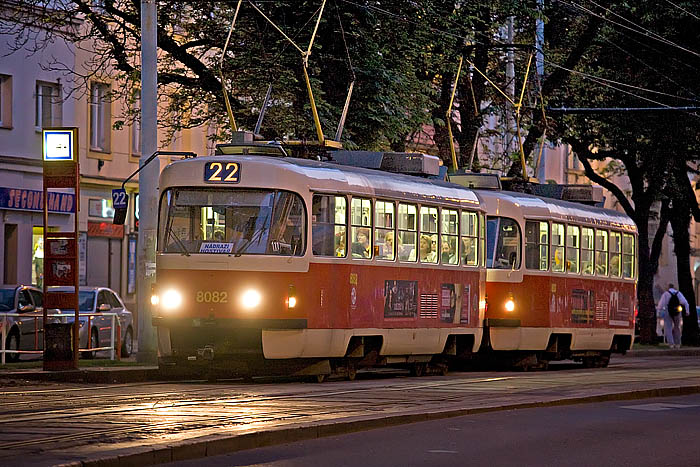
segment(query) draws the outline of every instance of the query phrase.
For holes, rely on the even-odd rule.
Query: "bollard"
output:
[[[116,348],[117,360],[120,361],[121,359],[121,329],[120,324],[118,319],[117,318],[116,331]]]
[[[112,313],[111,320],[110,332],[111,336],[111,341],[110,360],[115,360],[115,321],[116,315]]]
[[[91,321],[92,315],[88,315],[87,328],[87,336],[86,349],[90,351],[91,345]]]
[[[0,331],[0,336],[1,340],[0,349],[3,351],[0,357],[0,361],[2,365],[6,365],[6,343],[7,315],[3,313],[3,319],[1,324],[2,324]]]

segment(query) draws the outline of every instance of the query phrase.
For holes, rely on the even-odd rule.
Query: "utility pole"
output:
[[[516,134],[516,124],[514,116],[515,109],[509,101],[506,102],[506,152],[509,156],[517,150],[515,134]],[[506,92],[511,99],[515,101],[515,89],[514,48],[508,48],[506,52]],[[507,21],[507,43],[512,45],[514,36],[514,17],[510,16]]]
[[[544,22],[541,15],[544,15],[544,0],[537,0],[537,7],[539,15],[536,20],[535,55],[537,82],[539,87],[540,95],[541,95],[541,88],[544,77],[544,58],[543,54],[544,40]],[[543,146],[538,153],[541,154],[537,167],[538,167],[538,173],[536,175],[540,183],[546,183],[546,153]],[[545,145],[544,134],[541,145]]]
[[[157,150],[157,9],[156,0],[141,0],[141,154],[140,167],[144,168],[139,175],[139,224],[137,258],[137,296],[138,318],[138,344],[137,361],[144,363],[155,363],[157,355],[155,330],[152,325],[152,319],[150,298],[152,284],[155,280],[155,246],[157,225],[158,179],[160,171],[160,163],[155,161],[144,167],[144,162]]]

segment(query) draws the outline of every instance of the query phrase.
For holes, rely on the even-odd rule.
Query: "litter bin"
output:
[[[47,323],[45,326],[45,341],[46,345],[43,356],[45,364],[64,362],[73,362],[72,333],[73,323]]]

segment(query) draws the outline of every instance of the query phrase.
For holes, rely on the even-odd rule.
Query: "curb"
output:
[[[533,408],[552,407],[621,400],[628,400],[689,395],[700,393],[700,385],[627,391],[627,392],[568,398],[549,401],[519,403],[488,407],[457,409],[427,413],[401,414],[372,419],[325,423],[311,426],[293,427],[199,440],[200,441],[178,443],[145,451],[79,461],[59,465],[62,467],[117,467],[151,465],[170,462],[196,459],[232,453],[244,450],[347,434],[375,429],[491,412]]]
[[[659,356],[700,356],[700,348],[694,347],[689,348],[675,349],[655,349],[635,350],[633,349],[626,352],[625,356],[636,357]]]
[[[108,369],[101,369],[103,368],[56,371],[45,371],[41,370],[37,371],[14,371],[0,372],[0,378],[9,379],[18,379],[40,381],[48,381],[68,383],[96,383],[100,384],[117,383],[130,383],[150,381],[166,381],[167,379],[161,376],[157,367],[144,367],[140,368]]]

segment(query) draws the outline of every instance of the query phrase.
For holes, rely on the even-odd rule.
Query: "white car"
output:
[[[110,345],[112,322],[112,316],[103,316],[103,313],[116,313],[121,331],[121,356],[125,358],[130,356],[133,352],[134,333],[132,313],[126,307],[116,292],[106,287],[80,286],[79,295],[80,349],[105,347]],[[73,292],[73,287],[51,287],[50,291]],[[83,352],[83,358],[93,358],[96,352]],[[61,309],[70,317],[73,310]],[[90,344],[88,347],[88,322],[90,331]]]

